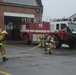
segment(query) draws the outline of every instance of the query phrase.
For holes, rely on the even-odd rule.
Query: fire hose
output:
[[[39,47],[39,45],[44,43],[44,41],[45,43],[47,39],[45,39],[45,40],[36,46],[27,50],[28,51],[22,51],[24,52],[28,52],[33,50],[38,47]],[[13,46],[17,48],[21,48],[23,47],[19,47]],[[9,46],[8,44],[7,46]]]
[[[28,52],[33,50],[38,47],[40,47],[38,46],[46,41],[45,39],[43,42],[34,47],[29,49],[26,51],[22,51],[22,54],[24,52]],[[10,44],[11,47],[15,47],[21,49],[19,48],[23,48],[19,46],[20,47],[12,46]],[[9,46],[9,45],[5,45],[8,46]]]

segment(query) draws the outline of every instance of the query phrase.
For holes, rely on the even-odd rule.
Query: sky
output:
[[[76,13],[76,0],[42,0],[43,10],[43,16],[42,14],[43,18],[52,18],[50,19],[57,18],[67,18],[71,16]]]

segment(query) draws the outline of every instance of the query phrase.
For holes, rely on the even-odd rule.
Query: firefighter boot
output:
[[[8,58],[6,58],[6,54],[4,53],[3,52],[2,57],[4,63],[7,59],[8,61]]]
[[[40,47],[44,47],[44,44],[41,44]]]
[[[52,51],[49,47],[48,50],[49,54],[52,54]]]
[[[52,50],[51,51],[50,49],[49,54],[52,54]]]
[[[3,59],[3,62],[7,61],[9,59],[5,57],[1,58]]]
[[[52,50],[49,50],[49,54],[52,54]]]

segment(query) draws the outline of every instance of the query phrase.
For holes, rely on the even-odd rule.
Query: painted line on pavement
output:
[[[1,71],[0,70],[0,74],[5,75],[11,75],[11,74]]]

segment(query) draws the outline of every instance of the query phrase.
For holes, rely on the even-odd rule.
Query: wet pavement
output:
[[[1,75],[76,75],[76,49],[69,49],[68,46],[63,46],[63,47],[59,49],[55,49],[53,50],[53,54],[47,54],[44,52],[44,48],[33,48],[37,45],[27,45],[20,43],[22,44],[7,44],[5,47],[7,55],[7,56],[9,59],[8,61],[4,62],[2,62],[1,56],[0,59],[0,72],[3,72],[1,73],[0,74]]]

